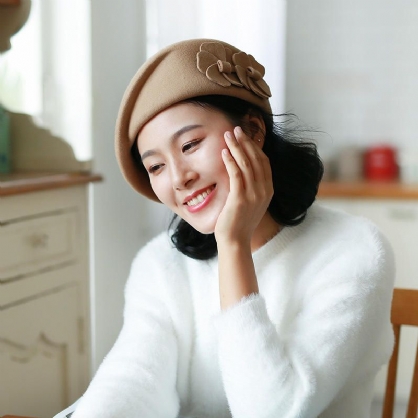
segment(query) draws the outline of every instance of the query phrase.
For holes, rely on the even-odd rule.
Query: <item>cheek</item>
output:
[[[150,178],[150,183],[153,190],[156,195],[160,201],[164,204],[169,204],[169,202],[170,192],[171,188],[166,180],[163,176],[158,176],[160,177]]]
[[[216,155],[211,162],[213,169],[217,171],[222,178],[227,178],[229,183],[229,176],[226,167],[222,158],[222,150],[226,148],[226,145],[225,147],[219,148],[217,151]]]
[[[226,144],[225,144],[224,140],[218,142],[217,146],[214,147],[206,156],[209,163],[210,168],[211,167],[215,170],[222,172],[226,172],[226,168],[222,158],[222,150],[227,148]]]

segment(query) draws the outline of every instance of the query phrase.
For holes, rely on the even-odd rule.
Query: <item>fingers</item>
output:
[[[223,161],[224,163],[230,179],[230,192],[237,194],[240,190],[244,188],[244,182],[241,171],[239,167],[231,153],[230,149],[228,145],[228,149],[223,149],[222,154]],[[227,144],[233,139],[225,137]]]
[[[260,145],[256,143],[243,132],[241,128],[236,127],[232,132],[225,132],[225,140],[227,148],[222,150],[222,158],[228,174],[230,183],[230,191],[224,207],[217,222],[215,235],[219,236],[226,233],[232,236],[237,233],[242,236],[243,230],[246,236],[251,236],[264,215],[273,195],[273,186],[269,159],[261,149]]]
[[[252,165],[247,155],[244,151],[241,144],[242,140],[240,133],[236,128],[233,133],[229,131],[225,133],[225,140],[229,150],[230,154],[234,160],[237,168],[240,172],[244,182],[248,182],[252,177],[253,179]],[[238,142],[238,138],[241,138],[241,142]],[[237,130],[237,135],[235,134]]]
[[[256,183],[268,181],[271,177],[271,169],[269,160],[256,142],[245,134],[240,127],[236,127],[233,132],[225,132],[225,140],[231,155],[234,159],[237,166],[241,172],[245,184],[248,185],[254,182]]]

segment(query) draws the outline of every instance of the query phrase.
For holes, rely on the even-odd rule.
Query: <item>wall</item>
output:
[[[286,94],[286,110],[295,112],[307,123],[328,133],[319,143],[323,153],[333,147],[337,148],[347,144],[361,145],[388,142],[403,148],[417,148],[418,119],[416,113],[418,106],[418,43],[418,3],[414,0],[404,0],[400,3],[389,0],[349,0],[293,0],[288,2],[286,70],[287,77]]]
[[[92,257],[94,264],[94,280],[92,285],[93,333],[93,372],[111,347],[122,325],[123,291],[132,259],[137,251],[155,232],[159,228],[158,224],[149,225],[149,213],[154,210],[153,205],[134,192],[122,178],[115,159],[114,148],[114,136],[115,122],[122,95],[128,83],[145,58],[145,40],[144,31],[145,19],[142,1],[121,0],[117,2],[96,0],[91,2],[91,32],[93,108],[92,113],[92,146],[94,162],[94,170],[104,176],[104,182],[93,186],[92,217],[94,221],[92,248]]]

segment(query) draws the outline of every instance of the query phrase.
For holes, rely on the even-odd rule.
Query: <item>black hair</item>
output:
[[[254,135],[254,126],[244,123],[245,115],[255,115],[262,118],[266,128],[263,150],[269,159],[271,164],[274,194],[268,208],[269,213],[276,222],[282,226],[294,226],[299,224],[305,219],[308,209],[315,200],[319,184],[323,175],[323,165],[314,142],[303,138],[307,130],[295,123],[296,117],[292,114],[273,115],[250,103],[232,96],[208,95],[185,100],[185,102],[220,111],[235,125],[239,125],[250,136]],[[203,234],[194,229],[190,224],[174,215],[169,227],[172,232],[171,239],[177,250],[194,259],[205,260],[215,257],[217,253],[217,246],[214,234]],[[144,169],[136,146],[132,146],[132,153],[136,162]]]

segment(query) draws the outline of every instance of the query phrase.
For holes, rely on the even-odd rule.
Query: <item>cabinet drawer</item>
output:
[[[25,278],[43,271],[59,268],[64,265],[75,262],[77,257],[76,250],[77,211],[61,211],[41,216],[23,219],[17,219],[0,225],[0,284]]]

